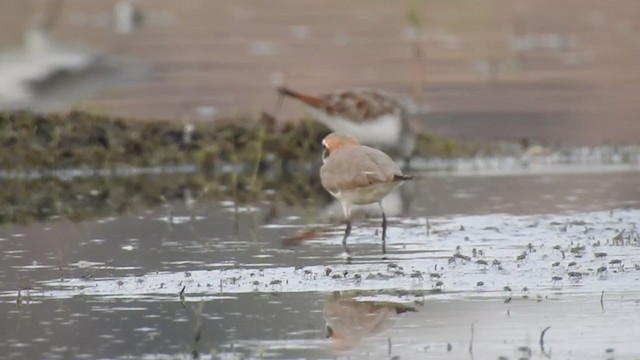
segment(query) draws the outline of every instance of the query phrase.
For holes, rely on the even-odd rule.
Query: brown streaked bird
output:
[[[405,181],[413,178],[412,176],[404,175],[397,164],[387,155],[381,151],[361,144],[354,136],[333,133],[326,136],[322,141],[323,149],[323,164],[320,170],[320,176],[323,187],[333,196],[339,200],[342,206],[346,221],[346,227],[342,243],[346,253],[349,254],[346,242],[351,230],[351,213],[353,205],[362,205],[378,203],[382,213],[382,231],[383,253],[386,252],[385,244],[387,223],[382,200],[394,189]]]
[[[408,163],[416,147],[416,130],[409,118],[409,113],[405,106],[396,98],[380,90],[365,88],[356,88],[336,91],[318,96],[307,95],[284,87],[278,87],[278,93],[296,99],[304,104],[307,109],[314,118],[336,132],[356,136],[363,144],[391,149],[398,153]]]

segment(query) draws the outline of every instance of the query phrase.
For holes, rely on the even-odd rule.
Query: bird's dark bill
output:
[[[326,334],[326,338],[331,338],[333,335],[333,329],[331,327],[327,325],[326,328],[327,333]]]

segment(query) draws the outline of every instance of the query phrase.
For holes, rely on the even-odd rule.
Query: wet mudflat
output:
[[[119,215],[73,222],[59,217],[31,225],[5,225],[0,230],[0,307],[5,317],[0,333],[0,349],[5,358],[333,358],[337,357],[402,358],[596,358],[635,359],[639,353],[635,332],[640,306],[640,175],[635,167],[589,171],[568,165],[563,171],[474,172],[427,173],[414,183],[407,183],[388,199],[390,226],[384,254],[380,240],[377,215],[371,212],[356,222],[349,245],[353,258],[348,262],[343,256],[339,207],[319,200],[286,204],[273,196],[251,204],[186,197],[157,207],[136,208]]]

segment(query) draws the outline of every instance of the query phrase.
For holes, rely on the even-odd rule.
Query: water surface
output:
[[[0,333],[0,348],[6,358],[343,358],[499,358],[633,358],[639,354],[634,332],[639,306],[640,236],[637,228],[640,217],[640,174],[631,167],[625,171],[563,171],[548,171],[427,173],[386,199],[390,225],[384,254],[375,212],[357,220],[349,242],[352,259],[343,258],[339,207],[323,196],[295,201],[278,196],[280,190],[266,190],[261,200],[233,201],[233,196],[205,197],[192,188],[155,205],[145,201],[119,212],[106,200],[103,211],[75,222],[61,214],[23,225],[6,223],[0,230],[0,306],[7,319]],[[77,196],[90,196],[87,186],[77,188]],[[541,332],[550,325],[541,344]]]

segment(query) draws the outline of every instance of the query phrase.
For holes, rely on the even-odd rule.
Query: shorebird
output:
[[[351,232],[351,213],[353,205],[362,205],[378,203],[382,214],[382,231],[383,253],[386,252],[385,244],[387,223],[382,200],[393,190],[405,181],[413,178],[412,176],[404,175],[397,164],[387,155],[381,151],[361,144],[354,136],[333,133],[326,136],[322,141],[323,149],[323,164],[320,170],[320,176],[323,187],[333,196],[339,200],[342,206],[346,222],[346,227],[342,243],[346,253],[349,254],[346,242]]]
[[[407,165],[416,147],[416,132],[409,118],[409,112],[403,104],[392,96],[382,91],[374,89],[360,88],[341,90],[318,96],[307,95],[284,87],[278,87],[278,93],[296,99],[304,104],[311,115],[317,120],[336,132],[354,136],[358,138],[362,144],[392,149],[405,159]]]

